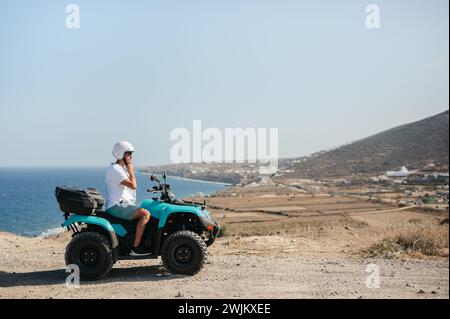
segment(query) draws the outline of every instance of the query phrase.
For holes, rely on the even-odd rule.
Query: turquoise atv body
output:
[[[151,218],[144,232],[142,244],[151,254],[143,257],[133,257],[129,255],[135,236],[137,221],[129,221],[116,218],[103,211],[99,210],[90,215],[65,213],[65,222],[61,225],[73,231],[72,240],[66,248],[66,264],[75,264],[79,267],[82,278],[89,279],[99,279],[107,274],[115,262],[125,259],[162,258],[163,263],[168,270],[173,273],[192,275],[198,272],[204,265],[207,255],[207,246],[211,245],[219,234],[220,228],[219,224],[212,219],[211,215],[206,208],[206,203],[194,203],[186,202],[176,199],[169,191],[170,187],[167,183],[161,184],[158,179],[152,176],[152,180],[160,184],[147,191],[154,193],[161,193],[161,198],[154,198],[145,200],[139,205],[150,212]]]

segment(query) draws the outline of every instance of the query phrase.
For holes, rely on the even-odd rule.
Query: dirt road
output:
[[[324,243],[320,243],[304,238],[293,238],[273,236],[256,236],[237,239],[229,239],[221,238],[210,250],[210,257],[207,265],[198,275],[191,277],[167,274],[158,260],[122,261],[117,263],[106,279],[95,282],[82,283],[80,288],[68,288],[65,284],[66,275],[63,255],[65,247],[69,239],[67,235],[48,239],[19,237],[15,235],[1,233],[0,238],[0,298],[183,298],[449,298],[449,266],[447,257],[433,260],[416,259],[374,260],[364,259],[346,254],[330,253]],[[368,288],[365,283],[370,273],[365,269],[372,262],[379,267],[380,288]]]

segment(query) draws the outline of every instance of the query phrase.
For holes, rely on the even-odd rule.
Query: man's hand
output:
[[[125,163],[129,176],[129,178],[121,183],[121,184],[126,186],[132,189],[137,189],[137,182],[136,178],[134,174],[134,169],[132,161],[131,160],[126,163]]]
[[[133,172],[134,169],[132,161],[128,161],[130,162],[126,163],[127,170],[130,172]]]

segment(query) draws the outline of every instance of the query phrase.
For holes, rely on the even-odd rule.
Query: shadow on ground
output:
[[[82,281],[81,284],[98,284],[114,282],[133,282],[150,281],[171,280],[185,277],[181,275],[174,275],[167,273],[165,269],[160,265],[152,265],[150,266],[142,266],[123,268],[113,268],[105,278],[95,281]],[[27,272],[23,273],[5,272],[0,270],[0,288],[26,286],[35,286],[56,285],[65,284],[66,279],[69,274],[65,272],[65,269],[54,269],[54,270]]]

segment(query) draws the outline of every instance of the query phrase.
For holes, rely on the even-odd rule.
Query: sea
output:
[[[55,196],[55,188],[59,185],[83,187],[94,187],[105,195],[105,184],[104,180],[106,172],[106,168],[0,168],[0,232],[8,232],[30,237],[40,236],[47,237],[63,231],[61,225],[64,220],[63,214],[59,209]],[[167,183],[171,185],[172,192],[179,198],[189,196],[200,195],[204,196],[212,194],[228,186],[226,184],[184,179],[176,177],[167,176]],[[136,172],[136,176],[138,184],[137,197],[137,202],[157,196],[146,191],[154,185],[148,174]]]

